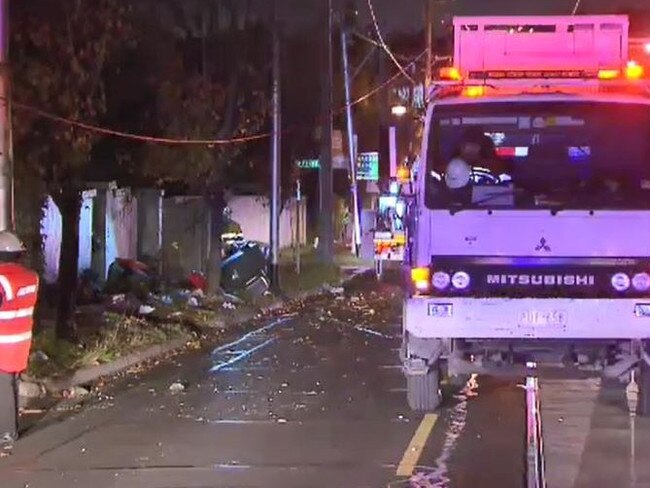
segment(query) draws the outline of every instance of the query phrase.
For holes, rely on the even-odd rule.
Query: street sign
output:
[[[332,132],[332,169],[348,170],[349,160],[346,155],[344,150],[344,146],[343,131],[335,129]]]
[[[365,152],[360,154],[359,152],[357,164],[357,179],[361,181],[379,181],[379,152]]]
[[[410,106],[416,110],[420,110],[424,109],[426,104],[424,83],[418,83],[416,86],[408,85],[400,86],[392,90],[390,97],[391,97],[391,105],[401,105]]]
[[[300,160],[296,160],[295,164],[298,169],[311,170],[317,170],[320,168],[320,164],[319,159],[302,159]]]

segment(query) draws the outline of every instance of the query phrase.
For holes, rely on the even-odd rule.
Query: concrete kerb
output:
[[[144,350],[132,353],[105,364],[79,369],[70,376],[58,379],[46,379],[41,382],[48,393],[55,394],[65,390],[97,381],[100,377],[112,376],[136,365],[182,349],[187,346],[188,340],[184,338],[173,340],[167,343],[152,346]],[[299,300],[305,300],[320,295],[329,291],[332,287],[324,285],[314,290],[302,292],[285,300],[280,300],[255,312],[244,313],[225,321],[227,325],[244,322],[253,318],[260,313],[271,313],[285,306],[292,301]],[[362,275],[372,271],[372,269],[362,268],[340,281],[339,285],[345,285]],[[21,397],[21,403],[24,407],[30,402],[26,399]]]
[[[54,380],[48,379],[43,382],[47,391],[51,393],[56,393],[73,387],[91,383],[101,377],[110,376],[125,370],[138,364],[185,347],[188,342],[186,338],[181,339],[176,339],[164,344],[155,345],[143,350],[135,352],[119,358],[107,363],[80,369],[76,371],[69,377]]]

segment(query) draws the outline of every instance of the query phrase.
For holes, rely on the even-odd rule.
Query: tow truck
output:
[[[407,381],[407,401],[414,410],[434,410],[441,402],[440,381],[444,373],[452,378],[472,374],[527,374],[535,365],[589,370],[623,379],[637,371],[641,390],[641,413],[650,413],[650,384],[648,344],[650,337],[650,97],[643,67],[629,58],[628,17],[616,15],[584,16],[455,17],[453,65],[444,67],[429,91],[415,195],[410,214],[401,356]],[[465,155],[468,134],[473,134],[473,160]]]

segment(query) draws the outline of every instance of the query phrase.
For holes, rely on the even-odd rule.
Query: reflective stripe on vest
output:
[[[32,332],[30,331],[25,333],[5,335],[0,335],[0,344],[14,344],[31,340],[32,336]]]
[[[11,319],[30,317],[32,316],[34,311],[34,307],[28,307],[30,308],[25,308],[17,310],[5,311],[0,310],[0,320],[13,320]]]
[[[0,275],[0,286],[2,289],[4,293],[6,301],[7,300],[13,300],[14,296],[13,289],[7,277],[3,275]]]
[[[17,297],[22,297],[31,294],[35,294],[37,291],[37,285],[30,285],[18,289],[17,293],[16,294]]]

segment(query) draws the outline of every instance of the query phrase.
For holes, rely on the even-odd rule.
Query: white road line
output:
[[[212,355],[230,349],[235,346],[263,332],[265,332],[292,319],[296,314],[291,314],[293,315],[281,317],[280,319],[276,320],[265,326],[245,334],[241,337],[236,340],[226,344],[224,344],[216,348],[212,351]]]
[[[271,338],[256,346],[248,350],[243,352],[237,356],[225,362],[216,365],[210,368],[210,372],[217,372],[223,368],[230,366],[248,357],[257,351],[275,342],[275,338]]]

